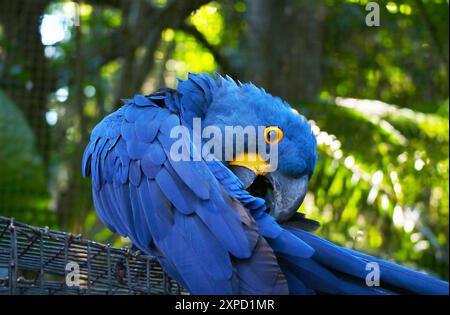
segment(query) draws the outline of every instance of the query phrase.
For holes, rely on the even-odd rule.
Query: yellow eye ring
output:
[[[283,133],[281,129],[275,126],[268,126],[270,127],[266,127],[264,131],[264,137],[267,144],[276,144],[280,142],[283,138]]]

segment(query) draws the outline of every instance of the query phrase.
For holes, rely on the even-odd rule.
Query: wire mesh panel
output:
[[[145,255],[138,251],[134,252],[127,248],[114,248],[109,245],[102,244],[82,239],[81,235],[75,235],[68,233],[30,226],[16,221],[14,219],[0,216],[0,294],[47,294],[51,295],[72,294],[185,294],[188,293],[164,272],[154,257]]]

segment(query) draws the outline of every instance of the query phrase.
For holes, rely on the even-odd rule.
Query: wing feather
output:
[[[160,95],[146,97],[136,96],[120,109],[107,117],[96,127],[83,157],[83,175],[92,175],[94,202],[100,218],[108,228],[130,238],[135,245],[147,253],[155,253],[167,270],[193,293],[218,293],[229,294],[243,292],[286,293],[287,286],[272,251],[266,242],[262,241],[254,221],[241,204],[230,197],[205,161],[174,161],[170,156],[170,147],[176,140],[169,137],[172,128],[181,125],[179,117],[166,108],[160,107],[165,99]],[[172,108],[180,101],[177,95],[171,96]],[[263,273],[252,269],[257,266],[266,266]],[[261,283],[258,290],[253,283]]]

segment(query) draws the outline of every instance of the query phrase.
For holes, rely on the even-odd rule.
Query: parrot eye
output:
[[[266,127],[264,133],[265,140],[267,144],[276,144],[280,142],[281,141],[283,137],[283,133],[281,129],[275,126],[269,126],[271,127]]]

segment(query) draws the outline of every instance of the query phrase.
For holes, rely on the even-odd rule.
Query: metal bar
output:
[[[0,234],[0,239],[3,237],[8,230],[8,225],[6,225]]]
[[[107,266],[108,284],[108,294],[112,294],[112,278],[111,261],[111,247],[109,243],[107,246]]]
[[[129,292],[132,293],[132,289],[131,278],[129,262],[129,256],[127,252],[126,259],[126,272],[128,288]]]
[[[32,240],[26,247],[19,255],[19,258],[23,258],[21,257],[23,256],[28,252],[35,242],[37,238],[33,238]]]
[[[149,294],[151,294],[151,290],[150,273],[150,260],[148,259],[146,259],[146,276],[147,292]]]
[[[67,272],[66,268],[68,263],[68,258],[69,240],[69,236],[65,235],[67,236],[64,239],[64,248],[63,246],[64,254],[64,275],[63,290],[65,295],[67,291],[67,286],[65,282],[66,282]],[[57,257],[56,255],[55,259]]]
[[[47,228],[34,227],[14,221],[9,218],[0,217],[0,268],[8,267],[8,278],[0,278],[0,294],[46,294],[55,295],[66,294],[70,295],[79,294],[171,294],[185,292],[183,288],[165,274],[155,257],[146,255],[140,252],[133,252],[129,249],[117,248],[87,240],[83,240],[81,236],[58,231],[53,231]],[[80,267],[80,273],[81,287],[69,287],[65,285],[65,279],[69,271],[65,269],[68,262],[76,262]],[[26,272],[18,279],[21,271]],[[29,277],[29,272],[33,272],[33,276]],[[51,276],[46,280],[47,275]]]
[[[43,236],[41,233],[40,238],[40,274],[39,272],[40,286],[41,294],[44,294],[44,243]]]
[[[91,257],[90,243],[87,243],[87,278],[87,290],[88,294],[90,294],[90,290],[91,284],[90,285],[91,271],[91,260],[90,255]]]
[[[11,252],[9,266],[9,278],[10,294],[12,295],[16,294],[17,278],[18,263],[17,254],[17,238],[16,229],[14,225],[14,218],[11,218],[9,227],[11,244]]]
[[[92,259],[96,259],[99,256],[105,251],[106,247],[107,246],[101,246],[103,247],[99,249],[97,253],[94,254],[96,255],[93,255]],[[90,243],[92,247],[92,243],[90,242],[86,243],[88,244],[88,247]]]
[[[164,294],[169,294],[168,289],[167,276],[166,272],[163,272],[163,280],[162,278],[163,284],[163,290]]]
[[[64,244],[56,254],[50,258],[44,263],[44,267],[51,263],[53,261],[57,258],[64,252],[64,258],[66,255],[66,243],[64,243]]]

